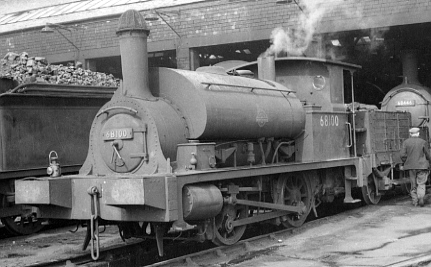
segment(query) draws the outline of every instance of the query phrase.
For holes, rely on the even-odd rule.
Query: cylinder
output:
[[[191,221],[202,220],[214,217],[220,212],[223,206],[223,198],[220,190],[214,185],[209,184],[207,185],[188,185],[183,188],[183,216],[186,221]]]

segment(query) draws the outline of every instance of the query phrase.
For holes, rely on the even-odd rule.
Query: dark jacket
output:
[[[404,170],[409,170],[414,169],[425,170],[429,168],[429,161],[431,158],[429,151],[427,142],[421,138],[417,137],[410,137],[403,142],[400,153],[401,158],[404,163]]]

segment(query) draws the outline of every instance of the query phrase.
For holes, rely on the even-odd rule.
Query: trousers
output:
[[[409,170],[409,174],[411,186],[411,189],[410,194],[412,198],[413,204],[417,204],[418,203],[418,199],[423,199],[425,195],[425,186],[429,172],[428,170],[421,170],[415,169],[413,170]]]

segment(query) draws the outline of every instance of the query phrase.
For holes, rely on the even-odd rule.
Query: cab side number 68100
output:
[[[339,119],[337,115],[322,115],[320,118],[320,124],[322,127],[333,126],[338,126],[339,124]]]

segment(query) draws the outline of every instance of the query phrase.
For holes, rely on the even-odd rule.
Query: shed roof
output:
[[[47,22],[54,23],[58,23],[89,19],[120,14],[129,9],[136,9],[140,11],[145,10],[149,10],[167,7],[170,7],[205,1],[203,0],[121,0],[80,0],[68,3],[42,7],[33,9],[5,14],[0,14],[0,33],[28,28],[42,25]]]

